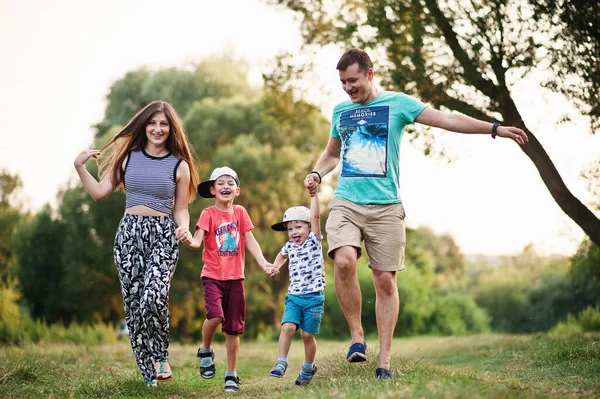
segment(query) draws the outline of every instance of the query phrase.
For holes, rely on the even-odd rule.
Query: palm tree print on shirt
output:
[[[342,177],[385,177],[387,173],[387,147],[389,124],[388,120],[389,112],[389,106],[381,106],[379,107],[369,107],[343,112],[340,118],[340,135],[342,142]]]

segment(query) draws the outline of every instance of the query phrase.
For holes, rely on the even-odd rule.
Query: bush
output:
[[[584,332],[596,331],[600,331],[600,310],[597,305],[594,309],[589,305],[587,308],[579,313],[577,318],[581,327]]]
[[[584,332],[600,331],[600,308],[588,306],[587,308],[580,312],[575,316],[569,314],[566,322],[560,322],[553,327],[550,331],[550,333],[559,334],[578,334]]]
[[[569,315],[566,321],[562,321],[558,323],[551,329],[549,331],[550,334],[561,335],[576,335],[582,333],[582,328],[578,321],[571,315]]]
[[[429,324],[430,332],[439,335],[463,335],[471,333],[477,333],[489,331],[490,316],[483,309],[479,308],[472,297],[462,294],[450,294],[436,297],[433,312]]]
[[[19,308],[18,301],[21,297],[21,293],[17,287],[17,281],[12,278],[5,282],[0,281],[0,323],[15,327],[21,320],[21,313]]]
[[[600,247],[586,239],[580,246],[577,252],[571,259],[571,266],[569,273],[573,280],[573,284],[578,297],[584,304],[593,306],[600,305]]]
[[[517,333],[524,332],[523,328],[531,317],[531,306],[528,299],[528,294],[531,288],[531,282],[523,277],[517,270],[510,270],[495,271],[491,273],[480,276],[473,290],[473,295],[477,304],[486,310],[491,317],[491,328],[496,331]]]
[[[453,334],[464,334],[488,331],[490,318],[484,310],[478,307],[472,298],[464,294],[440,295],[433,289],[433,280],[430,274],[422,272],[419,268],[407,264],[406,270],[397,273],[397,277],[400,300],[400,312],[395,331],[395,336],[406,336],[431,333],[444,335]],[[325,292],[325,312],[321,326],[320,336],[329,339],[347,339],[349,335],[349,329],[336,295],[333,278],[329,278]],[[362,324],[366,336],[377,334],[377,326],[375,308],[375,291],[372,279],[372,273],[366,264],[366,259],[360,258],[357,272],[362,295]]]
[[[0,344],[21,346],[27,344],[50,343],[67,343],[87,345],[97,345],[116,342],[118,338],[115,328],[109,325],[101,323],[92,325],[83,325],[76,323],[72,323],[67,327],[60,324],[55,324],[48,326],[45,322],[38,320],[32,320],[28,317],[23,317],[19,323],[14,325],[0,321]]]
[[[430,326],[429,322],[434,311],[436,293],[433,288],[433,281],[430,274],[421,272],[418,268],[408,265],[405,270],[397,273],[397,277],[400,297],[400,313],[395,332],[395,336],[405,336],[421,334],[425,334],[430,332]],[[373,322],[376,326],[376,321],[373,312]]]

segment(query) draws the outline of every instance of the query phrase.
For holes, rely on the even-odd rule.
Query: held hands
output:
[[[100,150],[90,149],[88,149],[83,151],[78,155],[74,161],[74,165],[76,168],[82,166],[91,158],[97,158],[100,154]]]
[[[265,268],[263,269],[267,275],[268,274],[271,277],[273,277],[279,274],[279,269],[272,264],[268,263],[267,263]]]
[[[518,143],[518,144],[523,145],[528,142],[528,137],[526,133],[521,129],[515,127],[507,126],[499,126],[496,132],[498,136],[511,139]]]
[[[193,236],[192,235],[188,227],[184,226],[179,226],[175,231],[175,236],[178,241],[181,242],[191,249],[197,249],[197,248],[194,244]]]
[[[192,236],[190,231],[188,227],[184,226],[181,226],[177,227],[174,233],[175,233],[175,237],[178,241],[183,242],[186,238],[190,240],[191,240]]]
[[[319,182],[320,184],[319,177],[314,173],[310,173],[305,177],[304,181],[304,185],[308,195],[312,197],[317,193]]]

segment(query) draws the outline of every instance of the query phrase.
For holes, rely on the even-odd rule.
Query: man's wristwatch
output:
[[[494,122],[493,125],[491,133],[491,136],[494,140],[496,138],[497,134],[497,129],[499,126],[503,126],[498,122]]]

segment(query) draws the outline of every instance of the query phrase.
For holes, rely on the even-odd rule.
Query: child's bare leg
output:
[[[305,358],[304,363],[307,364],[313,364],[315,361],[317,348],[317,344],[316,340],[315,335],[302,331],[301,335],[304,345]]]
[[[292,323],[283,323],[281,329],[278,345],[279,358],[287,358],[291,345],[293,336],[296,330],[296,324]]]
[[[220,324],[221,324],[222,320],[221,318],[213,318],[211,319],[206,319],[203,324],[202,331],[202,348],[207,350],[211,348],[211,344],[217,329]]]
[[[305,359],[300,373],[295,381],[295,386],[304,386],[309,384],[317,370],[317,366],[315,365],[315,361],[317,346],[315,335],[302,331],[301,335],[304,345],[305,355]]]
[[[227,371],[232,373],[236,371],[237,362],[238,358],[240,341],[239,340],[239,335],[232,335],[225,333],[226,341],[227,360],[228,366]]]
[[[278,344],[278,358],[270,372],[270,375],[274,377],[281,378],[283,377],[287,369],[288,363],[287,357],[289,352],[293,336],[296,330],[296,324],[294,323],[286,322],[282,324]]]

